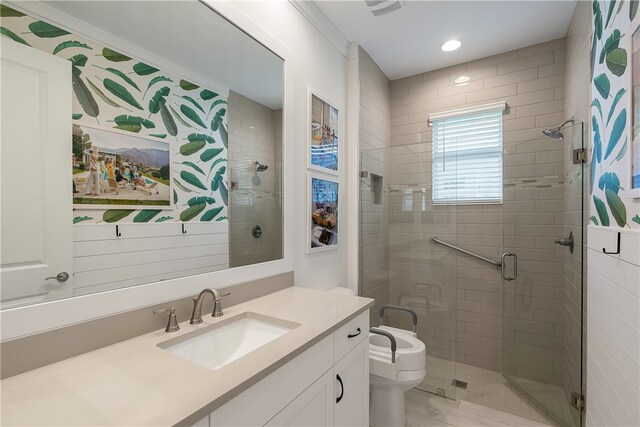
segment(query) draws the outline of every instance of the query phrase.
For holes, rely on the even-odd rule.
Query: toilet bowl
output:
[[[416,332],[381,325],[375,329],[391,334],[394,338],[397,346],[394,361],[389,337],[373,333],[369,333],[369,378],[370,384],[369,425],[375,427],[404,427],[406,423],[405,406],[405,392],[421,383],[426,375],[426,348],[424,343],[417,338]],[[414,311],[396,306],[383,306],[380,313],[381,321],[384,314],[384,308],[391,309],[398,309],[411,312],[414,317],[414,329],[417,322],[417,318]],[[348,288],[338,287],[330,290],[329,292],[347,295],[356,295],[355,291]]]
[[[377,329],[393,334],[397,345],[395,360],[395,364],[392,360],[392,353],[389,340],[386,336],[370,333],[369,337],[370,383],[370,418],[369,422],[371,426],[385,426],[402,427],[406,424],[405,407],[405,392],[421,383],[426,375],[426,348],[423,342],[419,340],[413,332],[386,326],[381,326]]]

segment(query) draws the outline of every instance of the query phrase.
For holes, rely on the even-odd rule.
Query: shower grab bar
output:
[[[386,337],[391,341],[392,363],[396,363],[396,359],[397,343],[395,337],[390,333],[385,331],[374,328],[370,328],[369,331],[371,333],[381,335]]]
[[[508,281],[512,281],[517,279],[517,256],[515,253],[507,252],[502,254],[500,261],[496,261],[482,256],[458,247],[454,245],[445,242],[441,240],[436,237],[432,237],[431,240],[433,242],[450,248],[483,261],[500,268],[501,270],[501,275],[503,279]],[[505,276],[505,261],[507,257],[513,258],[513,276]]]
[[[502,261],[498,261],[490,259],[474,253],[458,247],[449,243],[445,242],[441,240],[436,237],[432,237],[431,240],[433,242],[450,248],[460,252],[476,258],[493,265],[497,267],[502,267]]]
[[[380,307],[379,313],[380,321],[380,326],[383,326],[384,316],[385,310],[389,309],[390,310],[394,310],[403,311],[408,313],[412,315],[413,328],[413,332],[417,332],[417,315],[415,311],[409,308],[401,306],[388,304],[385,304]]]

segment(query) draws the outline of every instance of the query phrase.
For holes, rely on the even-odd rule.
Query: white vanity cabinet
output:
[[[368,426],[369,383],[368,368],[368,338],[369,312],[366,310],[334,332],[216,410],[207,417],[195,425],[200,426],[322,426]]]

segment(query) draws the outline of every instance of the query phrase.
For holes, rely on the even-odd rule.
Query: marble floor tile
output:
[[[407,427],[440,427],[444,426],[467,427],[549,427],[553,424],[545,424],[465,401],[456,401],[440,397],[417,389],[413,389],[406,393]]]

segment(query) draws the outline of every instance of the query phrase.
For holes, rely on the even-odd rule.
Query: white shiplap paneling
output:
[[[586,421],[588,426],[640,426],[640,232],[590,226],[588,233],[588,266],[587,369],[587,397],[586,404],[587,412]],[[603,253],[603,247],[609,251],[616,250],[617,232],[621,233],[621,254],[611,255]]]
[[[182,229],[182,223],[140,224],[117,224],[120,237],[116,236],[116,224],[104,224],[78,225],[74,226],[74,294],[78,295],[87,293],[121,288],[138,284],[226,269],[229,265],[228,234],[228,222],[223,222],[184,224],[185,234]]]

